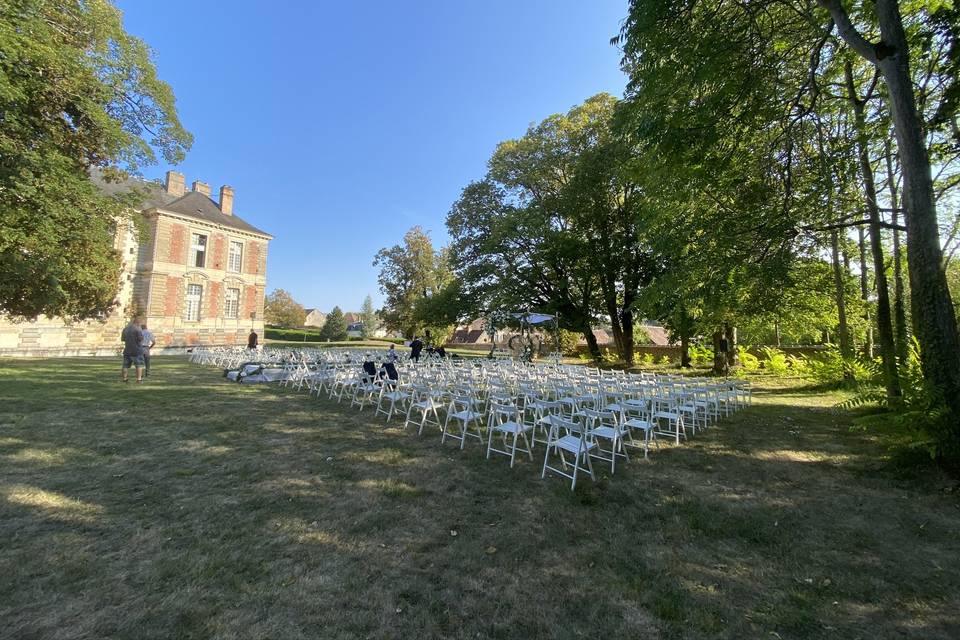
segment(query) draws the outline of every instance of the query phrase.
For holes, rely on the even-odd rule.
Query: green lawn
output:
[[[851,414],[831,408],[839,397],[812,394],[789,382],[757,380],[756,405],[682,446],[664,448],[572,493],[561,478],[538,479],[541,460],[509,468],[505,458],[487,461],[473,441],[461,452],[434,432],[422,437],[333,403],[276,387],[235,385],[215,371],[174,358],[155,358],[154,377],[145,385],[121,384],[114,360],[0,360],[0,638],[507,638],[960,638],[960,494],[948,479],[892,463],[867,434],[848,430]]]

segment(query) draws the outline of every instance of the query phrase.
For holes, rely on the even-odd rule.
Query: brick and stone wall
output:
[[[16,322],[0,319],[0,356],[61,356],[118,354],[121,348],[120,333],[133,314],[142,313],[159,346],[173,351],[195,345],[244,344],[251,327],[263,336],[263,313],[266,278],[267,242],[262,237],[226,229],[197,220],[154,212],[147,215],[146,223],[139,232],[132,226],[118,231],[117,248],[124,259],[120,291],[115,312],[105,319],[72,323],[59,318],[40,318],[31,322]],[[208,253],[205,267],[200,269],[188,264],[191,233],[205,233],[208,237]],[[187,321],[185,298],[189,283],[203,286],[199,321]],[[230,239],[244,242],[244,249],[240,274],[226,271]],[[240,292],[237,318],[224,317],[226,288],[237,288]]]

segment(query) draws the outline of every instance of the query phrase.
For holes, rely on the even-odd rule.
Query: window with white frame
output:
[[[189,284],[187,287],[185,302],[186,302],[185,321],[199,321],[202,295],[202,286],[197,284]]]
[[[206,251],[208,236],[203,234],[193,233],[191,236],[191,257],[190,266],[202,268],[206,265],[205,264]]]
[[[228,271],[237,273],[241,273],[243,243],[239,241],[230,241],[229,245],[228,264]]]
[[[237,318],[239,313],[239,308],[240,288],[227,288],[225,295],[225,318]]]

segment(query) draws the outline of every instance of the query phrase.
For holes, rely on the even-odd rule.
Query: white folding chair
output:
[[[482,442],[483,438],[481,428],[482,413],[479,409],[482,405],[481,401],[471,396],[453,395],[447,409],[447,414],[444,422],[441,443],[448,437],[460,440],[460,449],[464,448],[467,437],[474,437]],[[450,426],[452,420],[459,428],[459,435],[451,431]],[[475,432],[471,433],[470,427],[474,428]]]
[[[584,463],[592,480],[596,480],[591,461],[592,455],[598,447],[597,443],[592,437],[588,427],[573,420],[553,416],[547,444],[541,478],[545,478],[548,470],[567,478],[571,479],[571,490],[575,490],[578,474]],[[559,455],[563,468],[554,467],[549,464],[551,452]],[[570,465],[565,456],[564,452],[574,456],[572,474],[567,471]]]
[[[367,404],[374,405],[374,399],[381,390],[381,386],[378,382],[375,376],[370,376],[364,373],[353,387],[353,393],[350,407],[357,406],[361,412]]]
[[[624,437],[630,437],[630,430],[620,418],[619,412],[608,410],[598,410],[583,408],[580,412],[593,438],[597,440],[606,440],[611,444],[608,452],[598,445],[596,453],[592,454],[595,458],[611,463],[611,474],[615,473],[617,457],[622,457],[629,462],[629,456],[625,446]]]
[[[442,407],[442,392],[433,390],[427,385],[413,387],[411,401],[408,406],[404,427],[412,424],[418,427],[418,435],[421,435],[425,425],[430,424],[442,429],[437,410]],[[420,413],[420,422],[413,421],[414,412]],[[432,413],[433,419],[429,419]]]
[[[510,467],[513,468],[518,445],[518,439],[522,438],[526,446],[525,450],[531,461],[533,460],[531,443],[527,435],[534,428],[530,425],[524,424],[520,419],[518,407],[503,404],[493,401],[490,406],[487,429],[488,434],[487,452],[486,456],[488,460],[493,451],[510,457]],[[502,436],[504,449],[498,449],[493,447],[494,435]],[[512,442],[507,441],[512,437]]]
[[[399,403],[401,409],[399,413],[403,413],[410,399],[410,394],[405,385],[397,381],[387,379],[379,381],[381,388],[376,410],[375,415],[384,414],[388,423]],[[390,407],[384,407],[388,403]]]

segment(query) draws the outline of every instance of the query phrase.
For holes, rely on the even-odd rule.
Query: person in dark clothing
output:
[[[253,328],[248,336],[248,340],[247,349],[257,349],[258,345],[258,335]]]
[[[142,383],[144,363],[143,352],[143,332],[139,325],[139,317],[125,327],[121,334],[121,338],[124,343],[123,356],[123,363],[121,372],[123,382],[128,382],[128,371],[131,366],[134,366],[136,370],[136,379],[137,383]]]
[[[400,373],[397,369],[397,365],[392,362],[384,362],[381,370],[388,380],[395,382],[400,379]]]
[[[424,347],[424,344],[417,335],[410,344],[411,350],[411,360],[418,362],[422,351]]]
[[[365,357],[362,367],[366,378],[373,382],[378,376],[376,365],[373,360],[369,352]]]

